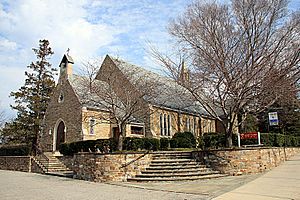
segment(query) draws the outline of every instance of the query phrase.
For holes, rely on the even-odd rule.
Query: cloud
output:
[[[93,58],[102,57],[106,54],[116,55],[137,64],[142,65],[150,62],[145,57],[145,41],[151,41],[155,44],[163,44],[167,42],[167,34],[165,29],[168,19],[174,14],[175,16],[182,7],[186,4],[185,0],[163,1],[141,0],[116,0],[112,1],[104,0],[95,1],[85,0],[21,0],[9,1],[1,0],[0,5],[0,77],[2,87],[0,93],[0,97],[2,104],[7,110],[12,100],[7,97],[11,91],[16,91],[24,82],[24,73],[27,65],[36,60],[32,48],[37,48],[39,39],[48,39],[52,48],[55,53],[50,61],[55,68],[58,65],[62,56],[69,47],[71,49],[70,53],[75,61],[75,69],[83,61]]]

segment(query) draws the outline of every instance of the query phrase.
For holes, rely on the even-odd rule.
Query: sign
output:
[[[241,147],[241,140],[246,139],[257,139],[258,143],[258,145],[261,145],[260,136],[260,132],[247,132],[249,133],[244,133],[238,134],[238,147]]]
[[[240,138],[241,140],[246,139],[258,139],[258,132],[250,132],[246,133],[242,133],[240,134]]]
[[[269,114],[268,112],[269,118],[269,125],[272,126],[278,126],[279,124],[279,122],[277,112],[270,112]]]

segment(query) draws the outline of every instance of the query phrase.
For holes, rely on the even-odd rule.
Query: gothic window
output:
[[[167,123],[167,118],[165,113],[164,116],[164,135],[167,135],[168,134]]]
[[[163,135],[163,118],[161,113],[160,116],[160,134]]]
[[[92,118],[91,118],[89,123],[90,129],[90,134],[93,135],[95,134],[95,130],[96,120]]]
[[[170,128],[171,130],[171,119],[169,114],[168,116],[168,129],[167,127],[168,133],[167,133],[169,137],[171,135],[170,131],[171,132]]]

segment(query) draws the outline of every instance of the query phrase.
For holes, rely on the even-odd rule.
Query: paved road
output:
[[[271,171],[256,179],[240,187],[222,195],[214,199],[216,200],[257,200],[276,200],[283,199],[296,200],[300,200],[300,155],[298,155],[293,157],[281,165],[277,167]]]
[[[299,154],[271,171],[264,174],[260,174],[234,177],[233,176],[209,180],[203,180],[184,182],[145,183],[118,183],[110,184],[96,183],[77,180],[43,175],[39,174],[17,172],[0,170],[0,199],[3,200],[53,200],[69,200],[86,200],[102,199],[109,200],[167,200],[199,200],[204,199],[227,200],[277,200],[279,199],[300,200],[300,154]]]
[[[67,200],[132,200],[157,200],[155,199],[164,200],[194,200],[203,199],[203,196],[199,195],[187,194],[162,191],[156,191],[136,188],[120,186],[76,180],[30,173],[26,173],[0,170],[0,199],[3,200]]]

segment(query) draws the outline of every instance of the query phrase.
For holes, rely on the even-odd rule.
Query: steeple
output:
[[[68,79],[71,75],[72,77],[72,66],[74,63],[73,59],[72,58],[69,54],[70,49],[68,48],[67,52],[64,55],[61,61],[59,66],[60,68],[60,78]]]
[[[190,77],[189,76],[189,72],[185,65],[185,64],[184,60],[182,60],[180,72],[179,76],[179,80],[181,83],[185,83],[189,81]]]

